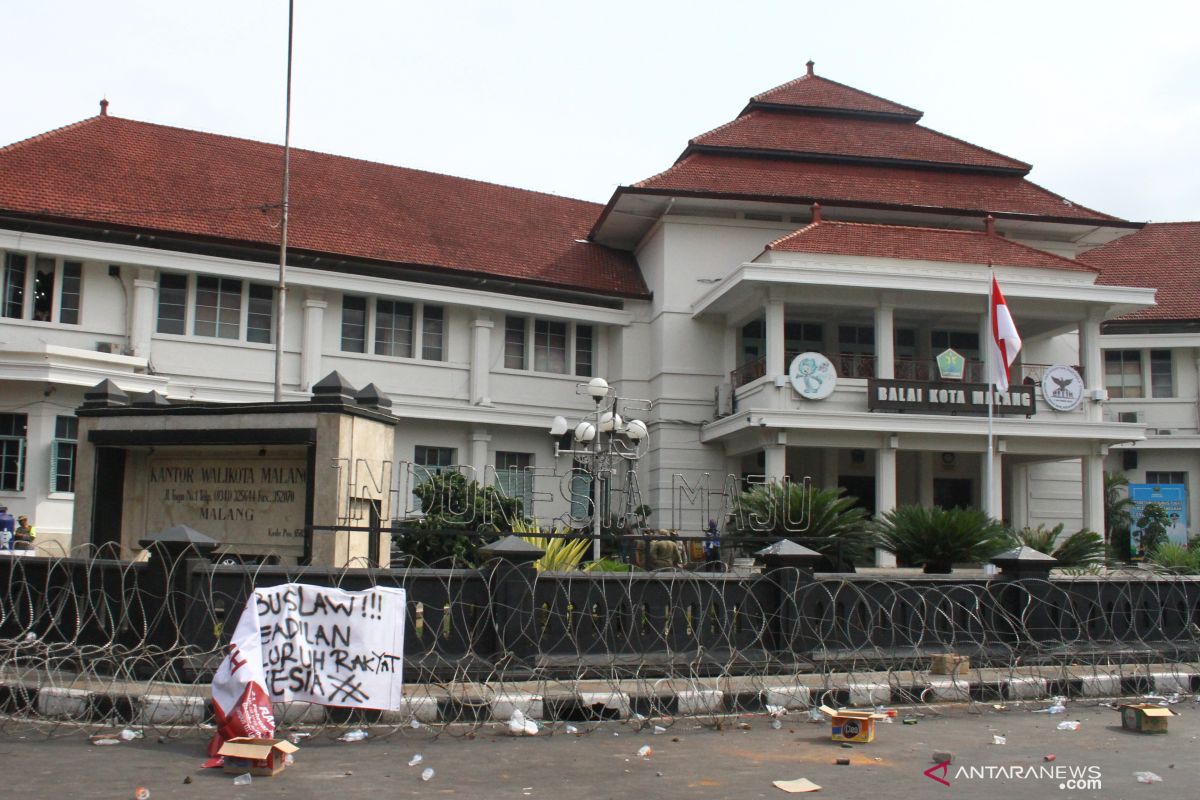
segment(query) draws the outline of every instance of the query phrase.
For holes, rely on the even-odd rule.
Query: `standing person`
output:
[[[14,544],[15,519],[9,512],[6,506],[0,506],[0,549],[12,549]]]
[[[29,518],[25,515],[21,515],[17,517],[18,525],[13,533],[14,549],[21,550],[30,550],[34,549],[34,541],[36,538],[36,531],[34,526],[29,522]]]

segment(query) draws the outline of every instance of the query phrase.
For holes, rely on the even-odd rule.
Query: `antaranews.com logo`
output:
[[[961,765],[952,769],[951,761],[942,761],[924,771],[925,776],[946,787],[951,787],[951,781],[978,780],[982,781],[997,780],[1027,780],[1046,781],[1056,785],[1061,790],[1098,790],[1102,788],[1102,775],[1099,767],[1092,765],[1081,766],[1053,764],[1030,766],[1008,765]]]

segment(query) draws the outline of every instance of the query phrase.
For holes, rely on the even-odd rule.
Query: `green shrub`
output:
[[[443,471],[429,475],[427,480],[414,488],[413,492],[421,502],[423,517],[407,522],[396,543],[403,552],[426,564],[449,560],[454,564],[471,565],[474,561],[474,551],[485,542],[485,537],[467,535],[468,532],[493,533],[509,529],[523,520],[521,499],[506,496],[493,486],[483,486],[455,471]],[[453,531],[464,531],[462,535],[453,535]]]
[[[1012,534],[1015,544],[1026,546],[1052,556],[1058,561],[1058,567],[1064,569],[1086,569],[1104,562],[1106,554],[1105,546],[1102,537],[1097,533],[1084,529],[1063,537],[1064,524],[1060,523],[1053,528],[1047,529],[1042,524],[1035,528],[1025,528]]]
[[[857,498],[843,495],[845,488],[821,489],[803,484],[784,483],[761,486],[741,493],[735,499],[726,529],[729,538],[761,538],[765,540],[776,540],[784,538],[826,538],[830,540],[811,545],[836,568],[844,567],[831,563],[836,559],[840,543],[842,559],[851,565],[864,559],[872,543],[867,510],[857,504]],[[752,548],[759,549],[766,544]]]
[[[947,509],[909,505],[886,512],[876,524],[876,532],[880,543],[897,554],[898,559],[913,565],[923,565],[925,573],[950,573],[953,563],[970,562],[984,562],[1011,546],[1012,542],[1001,523],[992,519],[979,509],[969,508]]]
[[[1148,560],[1156,571],[1172,574],[1184,574],[1189,575],[1200,574],[1200,550],[1192,549],[1167,541],[1162,543],[1149,554]]]

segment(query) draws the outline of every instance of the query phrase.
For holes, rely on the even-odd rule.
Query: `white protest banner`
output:
[[[219,729],[209,753],[215,753],[222,740],[239,736],[270,737],[275,729],[270,703],[295,700],[324,705],[391,710],[399,709],[402,701],[402,667],[406,596],[403,589],[378,587],[355,591],[291,583],[273,587],[256,589],[247,602],[234,633],[227,655],[213,679],[212,691]]]
[[[402,674],[406,595],[403,589],[376,587],[358,592],[300,584],[288,584],[254,591],[259,646],[266,692],[273,701],[303,701],[317,704],[372,709],[399,709],[402,701]]]

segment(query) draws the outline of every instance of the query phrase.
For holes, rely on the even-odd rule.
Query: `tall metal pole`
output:
[[[283,394],[282,371],[286,306],[286,265],[289,215],[290,165],[290,123],[292,76],[292,59],[294,0],[288,0],[288,29],[284,148],[282,188],[280,254],[277,290],[277,307],[275,333],[274,390],[273,398],[275,402],[281,402]]]
[[[985,472],[985,512],[995,519],[993,479],[994,452],[993,413],[993,400],[996,387],[993,379],[1000,367],[994,363],[996,354],[994,345],[996,340],[993,288],[994,272],[989,268],[988,295],[988,336],[991,340],[987,342],[985,370],[987,374],[987,444]]]
[[[596,403],[596,432],[593,442],[593,458],[592,462],[593,478],[593,494],[594,498],[593,511],[593,561],[599,561],[601,556],[601,531],[602,527],[601,514],[601,477],[602,469],[600,461],[601,411],[603,404],[603,399],[599,398]]]

